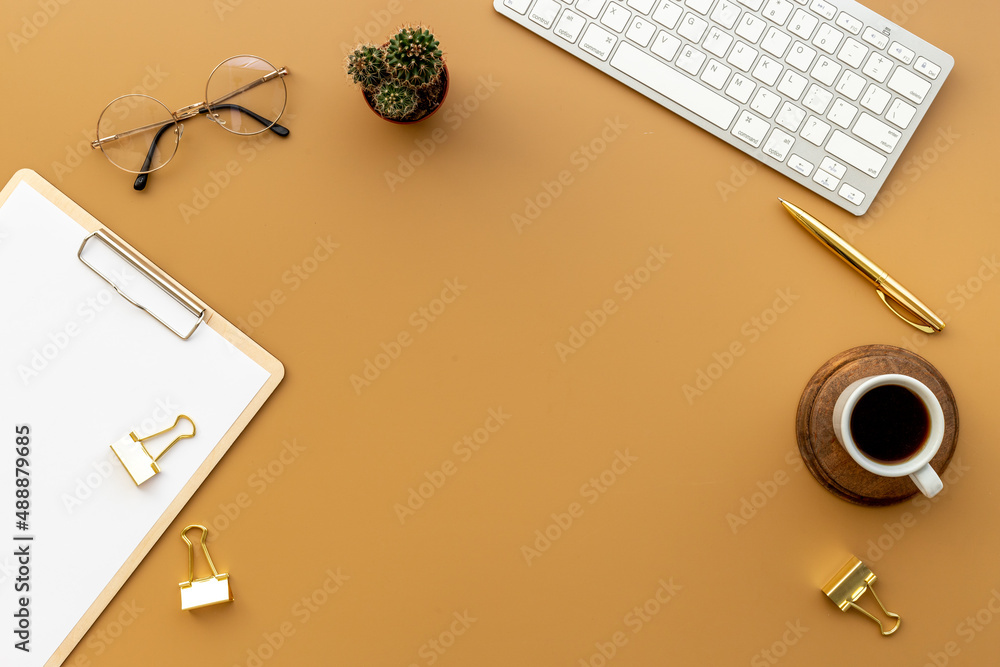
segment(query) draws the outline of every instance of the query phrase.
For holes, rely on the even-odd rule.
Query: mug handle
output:
[[[940,478],[929,463],[922,468],[908,476],[925,496],[929,498],[933,497],[943,489],[943,484]]]

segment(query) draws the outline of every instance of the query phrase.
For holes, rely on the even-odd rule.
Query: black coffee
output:
[[[853,438],[859,449],[868,457],[878,462],[891,464],[902,462],[916,454],[926,440],[930,426],[930,416],[922,400],[907,388],[899,385],[882,385],[870,390],[859,399],[852,413],[850,427]]]

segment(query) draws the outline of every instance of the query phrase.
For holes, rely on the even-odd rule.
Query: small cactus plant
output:
[[[390,40],[385,51],[385,62],[395,78],[409,86],[416,87],[427,85],[440,74],[443,67],[442,52],[438,47],[439,43],[427,28],[407,26],[400,29]]]
[[[382,81],[387,78],[385,54],[381,49],[372,45],[359,45],[348,57],[346,67],[348,75],[352,78],[353,82],[361,86],[363,90],[374,92]]]
[[[347,57],[345,68],[350,79],[360,87],[367,102],[380,115],[387,119],[399,122],[412,122],[427,117],[443,103],[447,90],[447,72],[439,42],[427,27],[416,25],[402,26],[381,48],[371,44],[359,44]]]
[[[398,119],[404,118],[414,110],[419,102],[416,92],[411,88],[393,81],[389,81],[380,86],[375,93],[375,109],[382,115],[389,118]]]

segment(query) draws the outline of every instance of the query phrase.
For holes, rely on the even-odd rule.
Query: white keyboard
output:
[[[954,65],[954,58],[853,0],[493,0],[497,11],[762,162],[858,216],[866,212]]]

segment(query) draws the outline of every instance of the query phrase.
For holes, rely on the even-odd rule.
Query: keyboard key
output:
[[[808,82],[807,78],[800,75],[791,70],[786,70],[777,87],[778,91],[793,100],[797,100],[802,94]]]
[[[847,69],[844,73],[836,87],[837,92],[843,95],[853,101],[857,100],[864,88],[866,82],[864,78]]]
[[[626,37],[644,47],[648,46],[656,30],[655,25],[650,21],[641,17],[636,17],[633,21],[626,33]]]
[[[780,162],[783,162],[794,144],[795,138],[779,129],[775,128],[765,144],[763,150],[764,153]]]
[[[812,84],[803,99],[804,106],[818,114],[824,114],[826,110],[833,98],[833,94],[827,90],[816,85]]]
[[[621,32],[625,27],[631,17],[631,12],[621,5],[611,2],[601,18],[601,23],[617,32]]]
[[[862,71],[866,75],[880,83],[884,82],[893,66],[892,62],[888,58],[877,53],[872,53]]]
[[[664,31],[660,31],[651,48],[652,52],[664,59],[668,61],[673,59],[681,45],[681,41],[674,36]]]
[[[712,20],[727,29],[732,29],[740,15],[741,10],[733,1],[727,0],[720,0],[711,16]]]
[[[819,22],[816,17],[801,9],[797,9],[788,27],[791,32],[805,40],[809,39]]]
[[[825,0],[814,0],[810,6],[812,10],[827,20],[832,20],[836,14],[837,8],[833,5]]]
[[[765,88],[759,88],[750,105],[752,109],[765,118],[769,118],[773,115],[781,101],[780,96]]]
[[[878,87],[873,84],[870,84],[861,101],[862,106],[870,110],[877,115],[881,115],[891,99],[891,94],[883,89]]]
[[[738,0],[740,4],[741,4],[755,11],[759,10],[763,3],[763,0]]]
[[[844,182],[839,191],[840,196],[841,196],[853,204],[860,206],[865,199],[864,193],[850,185]]]
[[[919,104],[923,101],[926,95],[930,90],[931,86],[930,82],[920,77],[901,67],[897,67],[887,84],[888,88],[906,97],[912,101]]]
[[[827,24],[823,24],[819,29],[812,43],[829,54],[833,54],[843,38],[844,34]]]
[[[863,27],[863,23],[858,19],[845,12],[841,12],[836,21],[837,26],[843,28],[852,34],[857,35],[860,33]]]
[[[902,129],[906,129],[916,112],[916,108],[897,98],[893,103],[886,115],[886,119]]]
[[[748,102],[756,86],[754,82],[746,78],[739,74],[735,74],[726,90],[726,95],[744,104]]]
[[[812,115],[807,121],[803,129],[800,134],[803,138],[819,147],[825,139],[831,129],[830,125]]]
[[[631,8],[642,14],[648,14],[655,3],[655,0],[628,0],[627,5]]]
[[[532,0],[504,0],[504,5],[509,8],[521,14],[525,14]]]
[[[733,41],[733,37],[728,33],[721,30],[717,27],[713,27],[710,31],[703,45],[704,48],[711,53],[721,58],[724,57]]]
[[[733,70],[715,59],[712,59],[701,76],[701,80],[721,91]]]
[[[785,59],[788,64],[803,72],[807,71],[817,53],[815,50],[802,43],[797,41],[792,47]]]
[[[864,57],[868,52],[868,48],[859,42],[851,38],[848,38],[838,54],[838,58],[850,66],[856,68],[860,67],[863,61]]]
[[[678,31],[681,36],[696,44],[700,42],[708,27],[708,23],[694,14],[689,12],[682,21]]]
[[[611,33],[592,23],[588,27],[584,35],[579,44],[579,47],[603,61],[607,60],[618,39]]]
[[[847,174],[847,166],[837,162],[829,157],[824,157],[819,168],[834,176],[839,179],[841,179]]]
[[[791,42],[791,37],[784,32],[773,27],[768,30],[761,44],[761,48],[766,51],[779,58],[783,57],[784,54]]]
[[[923,57],[918,57],[914,65],[915,70],[933,80],[939,76],[941,69],[938,65],[930,61]]]
[[[592,18],[596,19],[604,5],[604,0],[577,0],[576,8],[583,13]]]
[[[782,67],[779,63],[771,59],[766,56],[762,56],[753,71],[752,76],[766,85],[773,86],[780,75]]]
[[[885,34],[881,33],[870,27],[864,29],[862,36],[862,39],[878,49],[884,49],[888,43],[888,38]]]
[[[770,128],[770,124],[765,120],[760,118],[748,111],[743,111],[740,117],[737,121],[731,133],[738,138],[756,148],[760,146]]]
[[[819,168],[813,178],[813,181],[822,186],[828,190],[833,191],[839,183],[840,179],[833,175],[820,169]]]
[[[561,8],[560,4],[554,0],[537,0],[537,1],[529,17],[534,22],[547,28],[552,26]]]
[[[806,115],[805,111],[786,101],[783,105],[776,118],[777,123],[793,132],[796,132],[804,119]]]
[[[837,98],[834,103],[827,117],[836,124],[845,129],[847,129],[859,110],[841,98]]]
[[[587,22],[584,17],[567,9],[560,18],[554,30],[556,34],[572,43],[576,41],[585,26]]]
[[[735,33],[751,43],[756,43],[762,34],[766,26],[764,21],[749,13],[745,13],[740,21]]]
[[[682,9],[676,5],[666,0],[662,0],[656,11],[652,14],[652,19],[669,29],[674,29],[683,13]]]
[[[854,134],[887,153],[892,153],[902,136],[900,132],[868,114],[863,112],[853,130]]]
[[[804,176],[808,177],[812,172],[814,165],[797,154],[790,155],[787,165]]]
[[[897,42],[893,42],[890,46],[888,52],[890,56],[908,65],[914,58],[914,52],[906,47]]]
[[[703,15],[707,14],[714,0],[685,0],[685,4],[692,9]]]
[[[877,178],[888,159],[877,152],[845,134],[839,130],[835,130],[826,147],[827,152],[860,170],[873,178]]]
[[[722,129],[728,129],[739,110],[738,106],[626,42],[620,46],[610,64],[620,71]]]
[[[764,18],[775,23],[780,26],[784,25],[793,9],[793,6],[790,0],[768,0],[763,10],[762,14]]]
[[[821,56],[810,74],[813,78],[827,86],[832,86],[842,68],[841,66],[831,59],[825,56]]]
[[[756,59],[758,52],[743,42],[738,42],[732,50],[727,60],[731,64],[743,71],[748,72]]]
[[[687,46],[682,49],[680,54],[677,59],[676,64],[679,68],[693,75],[697,75],[707,58],[705,54],[693,47]]]

